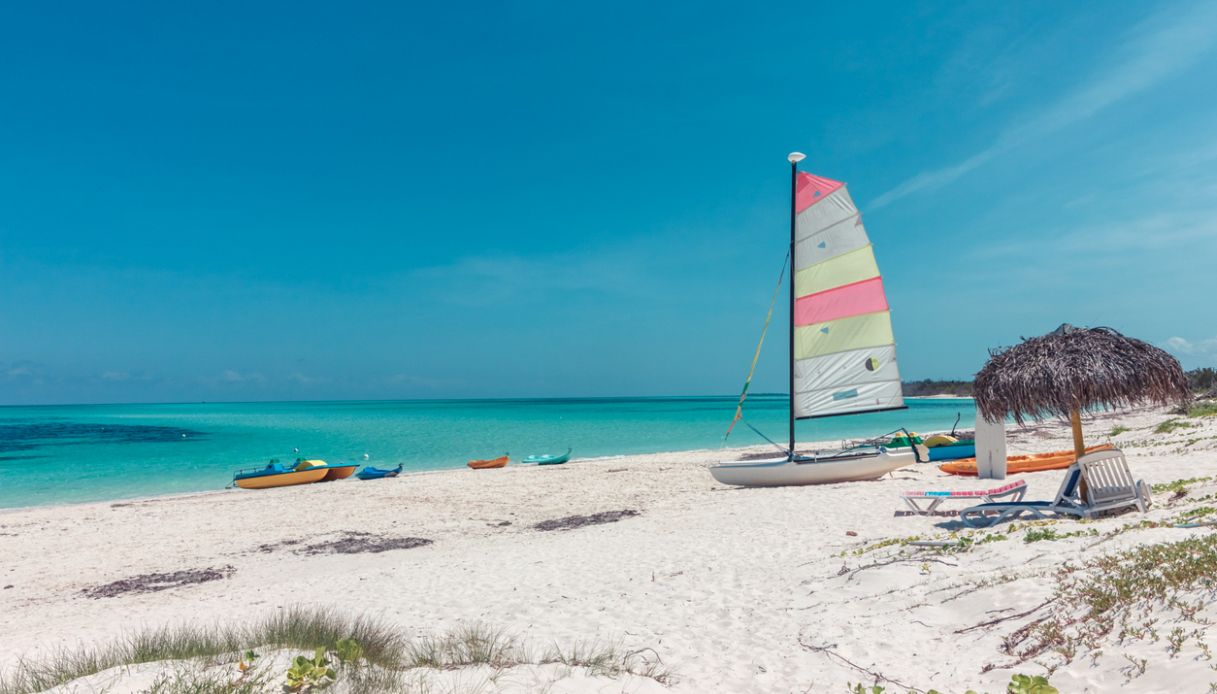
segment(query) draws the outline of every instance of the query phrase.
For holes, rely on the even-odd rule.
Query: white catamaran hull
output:
[[[823,457],[809,457],[805,460],[791,461],[786,457],[766,460],[717,464],[709,467],[712,476],[720,483],[739,486],[760,487],[806,485],[878,479],[889,472],[916,462],[916,457],[912,451],[902,451],[894,452],[883,449],[875,451],[845,456],[840,454]]]

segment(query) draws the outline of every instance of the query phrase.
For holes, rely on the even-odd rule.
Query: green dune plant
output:
[[[485,665],[497,670],[523,665],[557,664],[585,668],[590,675],[617,677],[629,674],[669,684],[674,678],[651,649],[629,652],[616,645],[590,642],[536,651],[504,631],[479,625],[462,626],[438,637],[409,640],[401,632],[373,619],[346,617],[330,609],[288,608],[268,618],[245,625],[185,625],[144,630],[107,645],[56,652],[41,660],[22,660],[0,676],[0,694],[23,694],[42,691],[117,667],[180,660],[169,672],[160,674],[148,690],[154,694],[248,694],[267,692],[319,690],[341,680],[343,690],[358,694],[427,691],[426,671]],[[287,671],[269,672],[262,652],[287,649],[312,652],[293,659]]]
[[[285,689],[290,692],[303,692],[326,687],[337,679],[337,673],[326,656],[326,648],[318,647],[311,658],[303,655],[295,657],[286,674],[286,682]]]
[[[1154,494],[1159,494],[1168,492],[1175,493],[1183,492],[1186,493],[1188,486],[1203,482],[1212,481],[1212,477],[1206,476],[1183,479],[1179,479],[1166,483],[1154,484],[1151,489]]]
[[[1209,417],[1217,416],[1217,400],[1210,400],[1195,404],[1188,409],[1187,416],[1192,418]]]
[[[1052,614],[1007,637],[1003,650],[1024,662],[1047,652],[1055,652],[1070,661],[1079,650],[1093,651],[1101,649],[1101,640],[1114,634],[1121,643],[1138,640],[1159,640],[1156,623],[1164,609],[1177,614],[1182,628],[1189,620],[1202,629],[1205,625],[1202,614],[1212,603],[1217,592],[1217,535],[1206,535],[1173,542],[1150,544],[1093,559],[1081,565],[1068,565],[1060,570]],[[1177,653],[1193,636],[1182,631],[1175,635],[1171,647]]]
[[[1006,689],[1006,694],[1059,694],[1059,690],[1051,685],[1046,677],[1021,674],[1014,674]],[[851,683],[847,687],[848,694],[888,694],[888,689],[878,684],[869,686]],[[935,689],[929,689],[924,694],[947,694]],[[974,690],[970,689],[962,694],[979,694]],[[910,690],[908,694],[913,694],[914,690]],[[895,691],[890,694],[897,694]]]
[[[1161,434],[1169,434],[1181,429],[1191,428],[1196,425],[1179,419],[1173,418],[1160,423],[1154,430],[1154,433]]]

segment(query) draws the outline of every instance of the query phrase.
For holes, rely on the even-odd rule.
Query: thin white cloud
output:
[[[43,365],[28,361],[19,361],[17,362],[0,362],[0,382],[23,382],[30,381],[41,383],[45,370]]]
[[[398,373],[391,375],[385,379],[386,383],[396,386],[409,386],[427,389],[437,389],[454,386],[463,386],[468,384],[465,381],[457,379],[441,378],[436,378],[404,373]]]
[[[1140,257],[1132,254],[1154,252],[1177,256],[1188,263],[1195,254],[1217,253],[1217,221],[1214,217],[1217,207],[1193,211],[1155,211],[1145,215],[1101,222],[1076,228],[1046,229],[1043,234],[975,247],[970,256],[981,260],[1018,255],[1035,256],[1037,265],[1052,266],[1052,258],[1062,258],[1063,262],[1072,263],[1077,254],[1085,254],[1090,257],[1115,256],[1134,262]],[[1180,249],[1190,249],[1189,254],[1180,255]]]
[[[233,384],[263,383],[267,380],[262,374],[255,372],[242,372],[232,369],[228,369],[222,373],[219,380],[224,383]]]
[[[1217,337],[1193,341],[1179,336],[1175,336],[1167,339],[1162,346],[1172,353],[1185,356],[1217,357]]]
[[[326,377],[313,376],[299,372],[294,372],[287,377],[287,380],[302,386],[312,386],[329,383],[330,379]]]
[[[1185,8],[1169,7],[1134,27],[1125,41],[1123,52],[1104,69],[1054,103],[1036,112],[1020,117],[1017,122],[1000,133],[993,144],[958,163],[919,173],[877,197],[871,207],[880,208],[913,193],[938,188],[960,178],[998,155],[1029,142],[1089,119],[1115,104],[1155,85],[1194,63],[1217,43],[1217,3],[1202,1]]]
[[[662,257],[633,241],[618,247],[589,249],[581,252],[562,252],[525,256],[519,255],[471,256],[460,258],[449,264],[418,269],[410,274],[410,280],[422,290],[447,303],[469,306],[489,306],[512,302],[520,303],[551,296],[585,292],[598,294],[647,296],[654,292],[655,277],[661,276]]]

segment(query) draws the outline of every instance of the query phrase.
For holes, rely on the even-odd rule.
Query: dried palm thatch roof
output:
[[[999,421],[1011,414],[1020,425],[1026,420],[1055,415],[1067,417],[1073,412],[1095,407],[1123,407],[1145,402],[1164,405],[1188,401],[1190,397],[1186,376],[1177,360],[1164,351],[1140,340],[1127,337],[1110,328],[1079,328],[1066,324],[1049,334],[1025,340],[1019,345],[994,353],[974,379],[976,406],[989,421]]]

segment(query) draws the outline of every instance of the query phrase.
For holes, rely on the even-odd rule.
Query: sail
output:
[[[799,172],[795,189],[794,307],[794,408],[797,419],[899,408],[904,406],[888,303],[874,254],[859,212],[843,183]]]

